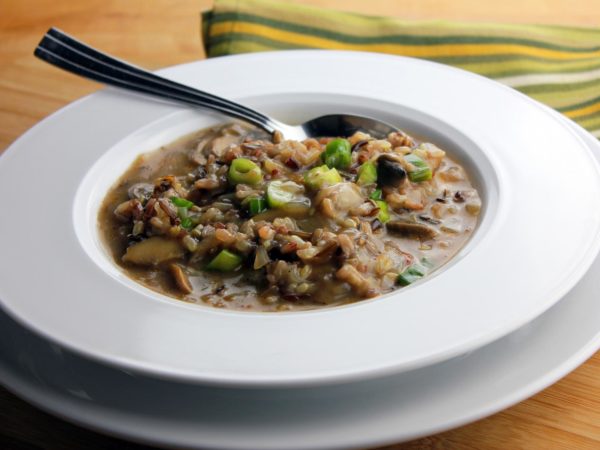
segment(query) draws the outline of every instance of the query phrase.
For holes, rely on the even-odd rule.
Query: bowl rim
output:
[[[178,111],[145,125],[106,151],[93,165],[84,176],[77,190],[72,213],[75,232],[82,246],[92,261],[116,280],[131,289],[136,290],[156,301],[167,301],[169,305],[191,308],[214,308],[200,303],[186,302],[152,289],[128,276],[126,270],[115,262],[112,254],[102,236],[98,219],[102,203],[108,191],[114,187],[122,175],[139,156],[158,151],[161,147],[199,131],[198,121],[209,127],[223,123],[223,119],[215,118],[215,122],[208,125],[204,124],[205,120],[188,111]],[[435,139],[427,139],[447,151],[454,160],[459,161],[466,171],[482,200],[482,209],[475,228],[463,246],[458,249],[455,255],[424,278],[402,289],[402,291],[415,288],[458,263],[485,235],[499,209],[499,177],[489,156],[477,150],[476,143],[469,143],[469,149],[478,151],[478,161],[474,160],[463,144],[470,139],[432,117],[407,107],[395,120],[402,130],[412,135],[413,126],[419,128],[418,132],[428,137],[434,135]],[[319,92],[298,95],[286,94],[286,103],[290,109],[311,109],[311,104],[322,102],[339,105],[363,104],[371,100],[362,97],[340,94],[325,95]],[[324,310],[331,311],[356,305],[387,299],[400,292],[400,288],[392,292],[346,304],[303,310],[275,312],[279,315],[313,314]],[[373,104],[369,107],[380,111],[398,109],[397,104],[377,100],[378,107]],[[269,311],[245,311],[221,309],[223,313],[241,312],[245,315],[270,315],[274,313]],[[250,101],[274,102],[281,93],[256,97]],[[448,133],[464,141],[462,145],[448,141]],[[444,133],[435,127],[445,127]],[[154,149],[147,152],[140,149]],[[316,111],[319,107],[312,106]],[[104,176],[109,171],[110,176]]]

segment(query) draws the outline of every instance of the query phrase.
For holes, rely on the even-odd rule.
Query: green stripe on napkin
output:
[[[203,33],[206,52],[209,57],[241,53],[285,49],[318,48],[380,52],[422,58],[455,66],[493,78],[518,90],[558,110],[600,138],[600,29],[553,26],[465,23],[438,21],[406,21],[395,18],[367,16],[269,0],[216,0],[213,10],[203,14]]]

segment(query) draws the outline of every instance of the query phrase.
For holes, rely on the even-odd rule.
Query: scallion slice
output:
[[[261,182],[263,178],[262,172],[259,166],[252,161],[246,158],[236,158],[231,163],[228,173],[228,180],[232,185],[241,184],[255,185]]]
[[[173,196],[170,199],[173,204],[178,207],[185,208],[190,208],[194,206],[194,203],[188,200],[178,197]]]
[[[415,169],[408,171],[408,176],[411,182],[421,182],[430,180],[432,177],[432,170],[425,161],[416,155],[412,154],[404,155],[404,160],[411,164]]]
[[[421,266],[415,264],[409,267],[400,274],[398,275],[397,279],[397,283],[402,286],[406,286],[411,284],[420,279],[426,274],[426,270]]]
[[[242,261],[242,257],[238,255],[227,250],[221,250],[217,256],[211,260],[209,264],[206,267],[207,269],[212,270],[224,272],[228,272],[232,271],[236,269],[241,265]]]
[[[372,184],[377,182],[377,169],[376,164],[370,161],[366,161],[368,162],[363,163],[358,170],[357,184],[362,185]]]
[[[262,212],[268,209],[266,200],[263,198],[250,198],[248,204],[248,209],[249,213],[253,216]]]
[[[369,197],[370,199],[375,200],[382,200],[382,191],[381,189],[377,189],[373,191]]]
[[[387,204],[385,201],[381,200],[375,200],[375,202],[379,208],[379,212],[377,218],[378,218],[380,222],[385,223],[390,219],[389,209]]]
[[[191,218],[189,217],[188,212],[188,208],[186,207],[181,206],[177,208],[178,212],[178,216],[180,220],[180,224],[183,228],[187,229],[191,229],[192,228],[194,224]]]

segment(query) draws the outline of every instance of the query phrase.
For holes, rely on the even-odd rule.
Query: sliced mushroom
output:
[[[123,257],[124,262],[147,266],[159,264],[163,262],[183,257],[184,251],[178,241],[157,236],[155,236],[130,246]]]
[[[213,154],[219,158],[223,156],[226,150],[231,146],[239,144],[240,140],[241,140],[239,135],[229,134],[224,134],[224,135],[217,137],[213,140],[211,144],[210,149]]]
[[[199,141],[195,149],[191,151],[189,156],[190,160],[194,163],[202,166],[207,163],[207,158],[205,153],[205,149],[208,143],[213,139],[213,135],[209,134],[208,136]]]
[[[377,163],[377,182],[379,186],[397,187],[407,178],[407,172],[402,166],[401,162],[392,155],[385,154],[378,156]]]
[[[185,295],[192,293],[193,288],[189,279],[187,275],[179,265],[175,264],[170,264],[169,270],[174,280],[176,285],[182,293],[187,294]]]
[[[438,233],[435,229],[425,225],[417,223],[413,223],[399,220],[395,220],[387,222],[387,229],[400,235],[406,237],[421,239],[425,240],[434,238]]]
[[[151,197],[154,191],[154,185],[149,183],[139,182],[141,183],[136,183],[131,186],[128,190],[128,195],[130,199],[136,199],[140,201],[143,201]]]

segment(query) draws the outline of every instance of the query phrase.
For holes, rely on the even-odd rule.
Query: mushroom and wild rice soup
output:
[[[284,140],[280,134],[271,136],[235,123],[198,131],[152,153],[140,155],[107,195],[100,209],[99,222],[102,237],[117,262],[129,277],[156,291],[189,302],[230,309],[258,311],[287,311],[345,304],[387,293],[422,279],[453,256],[472,234],[482,204],[464,169],[433,144],[419,142],[404,133],[395,132],[380,140],[360,131],[346,139],[328,137],[298,141]]]

